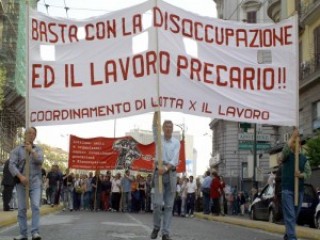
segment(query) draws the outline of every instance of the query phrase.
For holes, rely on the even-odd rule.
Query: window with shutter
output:
[[[247,22],[250,23],[257,23],[257,12],[255,11],[250,11],[248,12],[247,13]]]
[[[312,107],[312,111],[313,125],[313,129],[315,130],[320,128],[320,100],[318,101],[314,103],[313,103]]]

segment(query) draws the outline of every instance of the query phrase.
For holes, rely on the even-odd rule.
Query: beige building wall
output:
[[[300,34],[299,38],[300,42],[300,63],[301,61],[300,70],[300,99],[299,103],[300,115],[300,129],[302,129],[304,139],[307,139],[315,135],[315,130],[313,125],[313,121],[314,111],[313,112],[314,103],[320,100],[320,72],[319,65],[317,65],[315,57],[315,41],[314,32],[316,28],[320,26],[320,1],[312,1],[302,0],[300,8],[301,10],[299,22],[300,24]]]
[[[316,27],[320,26],[320,15],[319,18],[312,22],[306,25],[305,26],[302,36],[301,35],[300,40],[302,43],[302,61],[307,61],[311,60],[314,56],[314,38],[313,34]]]

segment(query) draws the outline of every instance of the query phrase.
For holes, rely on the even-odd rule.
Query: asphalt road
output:
[[[111,240],[122,240],[126,239],[139,240],[145,240],[150,239],[150,234],[152,230],[152,215],[144,213],[135,214],[108,212],[90,212],[83,211],[79,212],[61,212],[41,217],[41,223],[40,232],[42,239],[47,240],[73,239],[80,240],[100,240],[104,239]],[[174,217],[172,224],[172,238],[175,240],[278,240],[283,239],[281,235],[275,234],[253,229],[222,223],[192,218],[188,218]],[[17,225],[0,230],[0,240],[12,240],[14,236],[18,235],[18,226]]]

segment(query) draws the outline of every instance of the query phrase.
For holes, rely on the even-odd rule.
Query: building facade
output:
[[[267,13],[268,7],[267,1],[263,0],[213,0],[216,4],[217,18],[227,20],[237,21],[241,21],[251,23],[271,22],[272,21],[269,17]]]
[[[263,0],[241,0],[236,1],[230,0],[215,0],[219,18],[227,20],[242,21],[250,23],[271,22],[269,21],[277,22],[289,17],[297,13],[299,17],[299,58],[300,62],[299,87],[299,128],[302,135],[302,139],[306,140],[315,136],[320,127],[320,26],[320,0],[271,0],[267,1]],[[213,132],[213,148],[212,153],[211,166],[218,168],[220,173],[226,177],[231,185],[236,185],[244,190],[248,190],[255,180],[261,185],[265,184],[271,169],[277,165],[276,158],[276,154],[289,138],[292,131],[292,127],[274,126],[263,125],[257,127],[257,157],[255,179],[253,177],[253,169],[255,164],[253,160],[252,134],[253,134],[252,126],[245,128],[241,127],[239,123],[220,120],[213,120],[210,125]],[[251,139],[251,141],[246,141],[246,139]]]
[[[261,125],[256,125],[256,138],[257,142],[256,147],[256,160],[254,157],[254,124],[248,124],[215,119],[210,123],[210,127],[213,132],[213,141],[212,157],[210,161],[210,166],[218,169],[220,174],[223,175],[229,185],[245,191],[250,191],[251,187],[255,185],[262,186],[266,181],[269,176],[270,171],[269,152],[270,148],[283,141],[284,136],[280,128],[275,126]],[[240,21],[253,24],[260,23],[272,22],[272,20],[268,15],[268,5],[270,1],[260,0],[213,0],[216,4],[218,18],[233,21]]]
[[[299,129],[304,141],[314,137],[320,129],[320,47],[320,0],[297,0],[293,1],[285,0],[270,1],[268,8],[268,14],[275,22],[298,13],[299,29]],[[285,133],[285,129],[280,128]]]

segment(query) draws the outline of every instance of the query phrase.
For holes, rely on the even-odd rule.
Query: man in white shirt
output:
[[[187,212],[186,217],[188,217],[190,213],[190,217],[194,217],[193,212],[194,214],[195,199],[195,195],[197,188],[196,182],[193,181],[193,176],[190,176],[189,179],[190,180],[187,185]]]
[[[163,136],[161,136],[161,142],[157,142],[158,138],[158,126],[157,122],[159,112],[155,112],[153,120],[153,129],[154,139],[157,145],[162,143],[162,151],[160,157],[158,151],[156,151],[157,159],[161,159],[163,163],[160,167],[156,159],[155,165],[154,178],[154,191],[153,214],[153,223],[154,227],[151,235],[151,239],[156,239],[160,230],[162,222],[162,240],[171,240],[170,233],[172,214],[174,199],[176,191],[176,166],[178,165],[179,159],[180,143],[177,139],[172,136],[173,129],[173,125],[172,121],[168,120],[164,121],[162,126]],[[159,175],[162,175],[162,192],[159,191]],[[162,206],[164,210],[162,213]],[[157,146],[157,150],[160,148]]]

